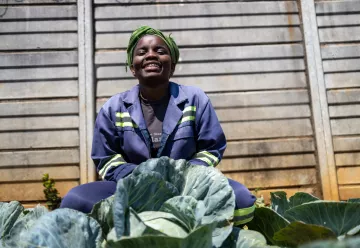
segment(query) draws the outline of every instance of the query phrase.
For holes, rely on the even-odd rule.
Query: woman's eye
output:
[[[147,52],[143,50],[142,50],[140,50],[136,53],[139,55],[143,55]]]

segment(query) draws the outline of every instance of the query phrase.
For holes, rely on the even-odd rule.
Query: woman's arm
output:
[[[122,178],[126,176],[132,172],[136,166],[136,164],[129,163],[125,161],[123,152],[120,146],[120,140],[115,124],[111,120],[109,116],[104,109],[101,109],[96,119],[94,131],[93,141],[92,148],[92,152],[91,156],[95,164],[97,171],[104,180],[111,181],[117,181]]]

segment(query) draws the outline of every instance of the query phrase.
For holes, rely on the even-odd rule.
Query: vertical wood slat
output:
[[[79,130],[80,136],[80,184],[95,181],[96,179],[95,169],[90,157],[91,149],[95,107],[94,83],[93,72],[94,57],[93,54],[94,50],[93,45],[93,35],[92,37],[93,24],[92,9],[93,5],[92,1],[82,0],[78,0],[77,4],[78,10],[78,36],[79,48],[78,52],[79,62],[79,112],[80,126]]]
[[[335,163],[330,124],[326,94],[326,89],[324,77],[324,71],[322,66],[322,62],[319,37],[316,18],[315,5],[314,0],[301,0],[301,13],[303,24],[303,28],[305,44],[307,66],[309,83],[311,94],[313,117],[318,155],[320,175],[324,199],[333,200],[339,200],[339,196]]]

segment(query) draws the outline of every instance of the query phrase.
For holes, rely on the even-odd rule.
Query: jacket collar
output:
[[[163,132],[169,135],[175,128],[178,122],[182,116],[182,110],[177,106],[187,100],[187,96],[186,95],[179,85],[173,82],[169,82],[169,87],[170,97],[167,111],[164,119],[163,126]],[[146,124],[144,119],[140,102],[139,97],[139,85],[136,85],[130,90],[124,98],[123,101],[129,105],[128,110],[130,115],[134,122],[138,125],[140,129],[146,129]]]

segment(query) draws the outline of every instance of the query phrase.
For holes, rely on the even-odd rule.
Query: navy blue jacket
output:
[[[207,95],[200,88],[180,85],[170,82],[169,84],[170,98],[164,120],[160,148],[156,157],[165,156],[175,159],[185,159],[194,164],[208,166],[216,166],[221,159],[226,147],[226,139],[215,112]],[[145,123],[139,98],[139,84],[130,90],[111,97],[103,106],[97,115],[94,132],[92,151],[92,158],[101,177],[106,180],[116,181],[131,173],[137,165],[151,158],[150,148],[151,142],[150,136]]]

